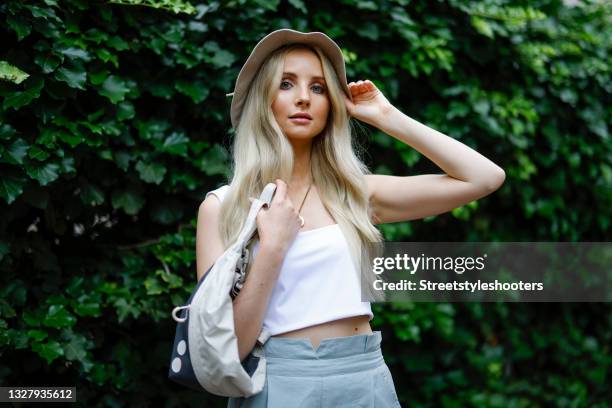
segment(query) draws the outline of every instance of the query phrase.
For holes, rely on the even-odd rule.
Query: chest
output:
[[[297,211],[303,199],[303,205],[300,214],[304,219],[305,223],[300,232],[304,232],[333,224],[337,223],[336,222],[323,203],[315,186],[313,186],[304,200],[303,194],[298,197],[298,193],[288,193],[288,194]]]

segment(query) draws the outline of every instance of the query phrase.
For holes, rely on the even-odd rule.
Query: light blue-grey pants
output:
[[[326,338],[321,341],[318,347],[315,351],[309,339],[270,337],[263,347],[267,361],[266,380],[263,390],[256,395],[246,398],[229,397],[228,408],[341,408],[395,408],[400,407],[391,373],[383,358],[380,345],[382,338],[380,330],[372,333],[342,337]]]

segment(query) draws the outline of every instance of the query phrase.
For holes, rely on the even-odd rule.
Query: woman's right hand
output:
[[[287,252],[301,228],[301,223],[298,212],[290,198],[287,194],[287,185],[282,179],[275,179],[276,187],[275,193],[269,207],[262,207],[258,214],[256,219],[260,245],[279,251],[283,254]]]

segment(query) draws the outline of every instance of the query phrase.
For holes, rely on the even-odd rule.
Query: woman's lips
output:
[[[297,124],[307,124],[311,122],[311,119],[310,119],[303,117],[296,117],[294,118],[290,118],[290,120]]]

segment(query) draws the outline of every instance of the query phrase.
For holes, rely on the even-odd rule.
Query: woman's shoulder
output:
[[[211,194],[217,197],[220,202],[223,202],[223,200],[226,194],[229,189],[229,185],[224,185],[222,186],[217,188],[217,189],[209,191],[207,193],[205,197],[206,199]]]

